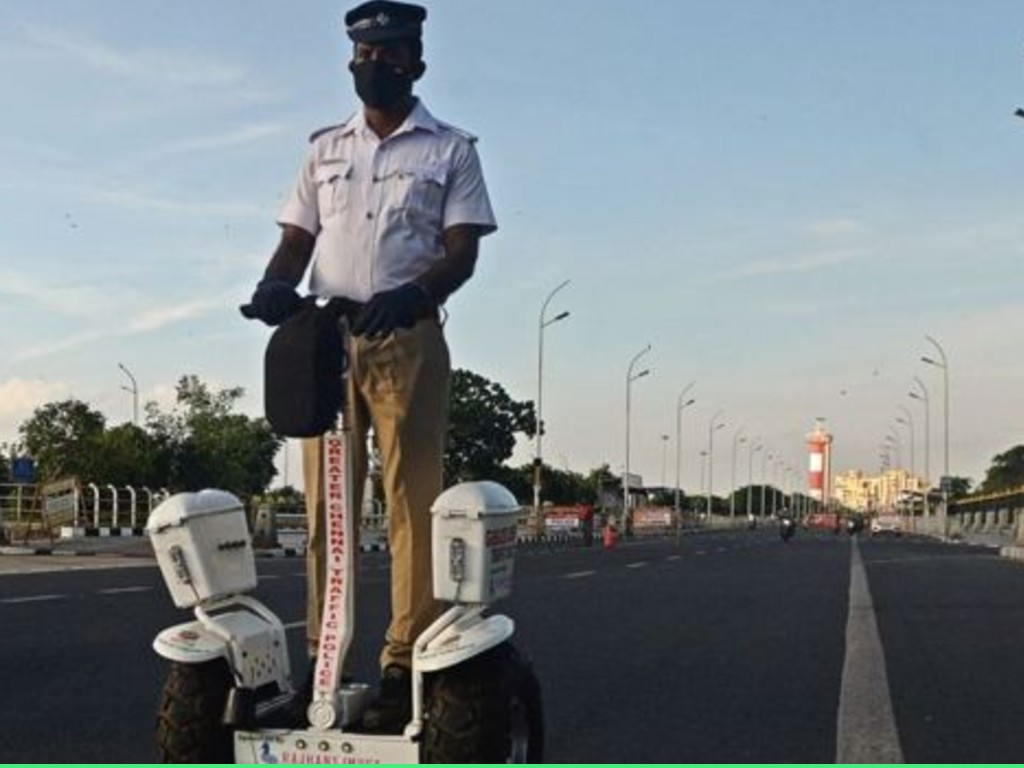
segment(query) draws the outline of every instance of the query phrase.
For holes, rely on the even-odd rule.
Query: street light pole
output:
[[[777,515],[778,507],[778,471],[781,461],[781,457],[775,455],[772,465],[772,478],[773,486],[771,502],[772,514],[773,518]]]
[[[118,366],[126,375],[131,383],[131,387],[123,386],[121,388],[126,391],[131,393],[133,397],[133,419],[132,423],[137,426],[138,422],[138,389],[136,379],[128,369],[122,364],[118,362]]]
[[[903,413],[903,417],[897,417],[896,421],[901,424],[907,426],[910,438],[910,465],[911,475],[916,478],[916,458],[914,424],[912,415],[909,409],[903,404],[897,404],[897,408]]]
[[[681,527],[680,470],[681,472],[681,420],[682,410],[695,402],[694,398],[684,401],[686,397],[696,382],[691,382],[684,387],[677,398],[676,417],[676,461],[675,490],[674,503],[677,526]]]
[[[944,422],[943,473],[943,480],[940,484],[943,495],[943,510],[945,515],[948,502],[949,466],[949,447],[950,443],[949,428],[949,371],[947,357],[941,345],[933,337],[926,335],[925,337],[938,351],[940,361],[923,355],[920,359],[927,364],[940,368],[943,373],[943,418]]]
[[[661,474],[661,486],[663,490],[666,486],[667,450],[668,441],[671,437],[667,434],[663,434],[660,436],[663,447],[663,452]]]
[[[920,389],[920,393],[913,391],[909,392],[910,397],[923,403],[925,419],[924,426],[924,478],[925,482],[924,515],[928,517],[930,509],[929,491],[931,486],[930,479],[930,397],[927,389],[920,377],[914,376],[913,380]]]
[[[742,437],[745,427],[741,426],[734,435],[732,443],[730,493],[730,518],[735,518],[736,471],[736,462],[738,445],[746,442],[746,437]]]
[[[638,360],[645,354],[651,350],[652,345],[648,344],[632,358],[627,370],[626,385],[626,425],[625,448],[625,468],[623,478],[623,500],[622,533],[625,534],[629,508],[629,481],[630,459],[630,429],[631,407],[631,385],[633,381],[649,374],[649,369],[645,369],[634,375],[633,369]]]
[[[707,502],[707,521],[709,526],[711,524],[712,516],[713,478],[713,438],[716,431],[726,426],[724,423],[716,424],[717,418],[724,413],[724,409],[720,409],[713,416],[709,424],[708,449],[708,479]]]
[[[534,466],[533,499],[533,507],[535,518],[535,522],[539,527],[541,504],[540,498],[541,488],[543,422],[542,418],[543,366],[543,343],[545,327],[569,316],[569,311],[562,312],[550,319],[545,318],[546,309],[552,298],[562,289],[569,284],[570,280],[565,280],[560,284],[547,296],[542,305],[539,317],[538,328],[538,366],[537,405],[535,417],[535,441],[536,439]]]
[[[941,368],[943,372],[943,411],[944,429],[943,452],[943,475],[940,481],[940,487],[942,495],[942,514],[941,523],[943,538],[947,536],[948,520],[949,486],[949,447],[950,443],[949,428],[949,373],[948,360],[942,347],[937,340],[929,335],[925,335],[926,340],[933,345],[938,353],[940,361],[923,355],[921,360],[927,364]]]
[[[748,443],[748,488],[746,498],[746,511],[748,519],[752,516],[753,484],[753,459],[754,453],[762,450],[763,446],[760,442],[759,437]]]
[[[895,466],[898,470],[903,468],[902,445],[900,438],[894,429],[891,429],[886,435],[886,441],[892,445],[895,457]]]
[[[760,516],[766,517],[766,485],[767,479],[766,466],[766,462],[771,461],[773,457],[770,451],[766,450],[762,453],[761,472],[760,505]]]

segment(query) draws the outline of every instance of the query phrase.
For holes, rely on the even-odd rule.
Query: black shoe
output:
[[[381,734],[401,734],[412,717],[412,683],[410,670],[397,664],[390,664],[381,672],[380,691],[378,697],[370,704],[364,713],[362,723],[365,732]]]
[[[275,722],[275,727],[285,727],[296,728],[303,727],[307,722],[307,710],[312,699],[313,693],[316,660],[311,658],[306,675],[302,682],[293,692],[281,715],[285,725],[281,725]]]

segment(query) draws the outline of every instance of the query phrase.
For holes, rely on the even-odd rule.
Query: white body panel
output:
[[[514,621],[505,615],[495,615],[484,618],[475,611],[448,626],[421,650],[417,649],[415,663],[417,671],[425,673],[436,672],[463,662],[495,647],[511,637],[514,632]]]
[[[170,627],[160,632],[153,642],[153,648],[159,656],[175,662],[190,664],[198,664],[222,657],[227,658],[227,644],[222,637],[209,631],[198,620]]]
[[[284,628],[277,616],[256,600],[245,596],[239,596],[217,606],[219,613],[211,614],[200,608],[196,608],[196,621],[175,626],[160,633],[153,643],[154,650],[160,655],[173,661],[195,664],[221,657],[227,660],[238,685],[245,688],[255,689],[269,683],[276,683],[281,692],[291,692],[290,669]]]
[[[176,607],[185,608],[254,589],[257,583],[254,555],[244,507],[237,497],[223,491],[205,490],[200,492],[178,494],[160,504],[147,521],[147,529],[160,569]]]
[[[514,570],[517,523],[520,507],[509,491],[499,484],[489,481],[460,483],[442,493],[432,507],[433,573],[433,590],[436,599],[456,603],[491,603],[511,593]]]

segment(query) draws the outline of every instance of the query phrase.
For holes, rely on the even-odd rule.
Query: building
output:
[[[908,499],[920,498],[925,488],[925,481],[903,469],[890,469],[877,476],[870,476],[859,470],[851,470],[835,476],[833,497],[844,507],[864,512],[895,511],[906,508]]]

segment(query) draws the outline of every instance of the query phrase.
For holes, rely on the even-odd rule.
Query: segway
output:
[[[250,593],[257,587],[255,559],[243,504],[227,491],[211,490],[174,495],[152,512],[147,527],[165,583],[177,608],[192,608],[195,620],[161,631],[152,645],[159,655],[171,662],[161,695],[156,730],[157,757],[164,762],[391,764],[442,763],[542,763],[544,737],[540,686],[531,666],[510,642],[515,624],[508,616],[485,613],[492,603],[512,592],[519,504],[507,489],[491,481],[462,483],[445,490],[431,507],[434,597],[451,606],[416,639],[412,659],[412,717],[399,736],[359,732],[361,717],[372,696],[368,683],[342,681],[342,664],[354,634],[357,533],[353,513],[353,434],[340,414],[337,426],[324,436],[324,496],[326,504],[327,569],[326,590],[312,698],[300,725],[280,723],[294,696],[285,631],[279,618]]]

